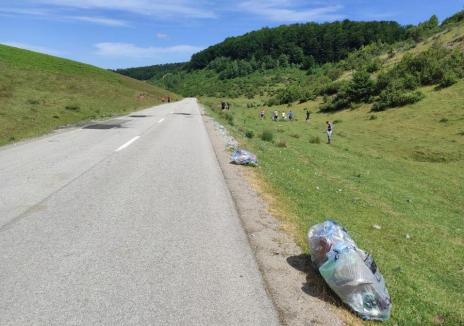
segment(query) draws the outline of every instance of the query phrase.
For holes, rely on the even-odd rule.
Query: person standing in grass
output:
[[[278,111],[274,111],[273,114],[273,121],[277,121],[278,119]]]
[[[260,120],[264,120],[265,115],[265,111],[263,110],[261,110],[260,115]]]
[[[294,116],[294,114],[292,110],[291,109],[288,113],[288,118],[290,121],[293,120]]]
[[[306,122],[309,122],[310,120],[310,111],[307,109],[305,109],[306,113]]]
[[[327,127],[326,133],[327,133],[328,140],[328,144],[331,144],[332,143],[333,127],[333,123],[330,121],[326,121]]]

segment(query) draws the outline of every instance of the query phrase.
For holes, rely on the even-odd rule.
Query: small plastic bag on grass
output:
[[[386,320],[390,318],[391,306],[391,301],[382,276],[373,259],[368,253],[358,248],[345,229],[332,220],[311,227],[308,233],[308,242],[311,252],[311,259],[328,285],[340,298],[343,302],[349,306],[362,318],[366,320]]]
[[[246,165],[257,166],[258,162],[256,156],[253,154],[245,150],[240,149],[236,150],[235,150],[231,157],[231,162],[240,165]]]

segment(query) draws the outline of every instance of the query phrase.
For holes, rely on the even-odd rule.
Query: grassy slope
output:
[[[331,217],[346,226],[360,247],[373,253],[386,279],[394,304],[392,319],[388,324],[411,325],[427,325],[437,323],[443,318],[446,325],[464,324],[464,296],[462,292],[464,281],[464,80],[447,89],[437,91],[432,88],[423,88],[426,98],[420,102],[406,107],[373,114],[366,105],[356,109],[330,114],[313,113],[311,124],[304,123],[304,107],[316,113],[321,102],[315,101],[291,106],[299,121],[287,122],[270,122],[270,111],[289,111],[287,105],[267,108],[267,120],[259,121],[258,114],[262,107],[246,109],[247,103],[263,103],[265,98],[229,100],[233,106],[234,125],[228,125],[244,146],[256,152],[262,164],[257,171],[264,181],[264,190],[274,198],[274,205],[295,229],[297,240],[304,245],[307,227]],[[438,42],[443,45],[463,35],[464,24],[420,44],[410,51],[418,53]],[[250,129],[258,136],[265,129],[273,130],[275,140],[272,144],[258,138],[246,139],[243,134]],[[326,145],[325,120],[339,121],[335,125],[335,141],[333,145]],[[217,108],[218,98],[202,98],[203,102],[212,108]],[[210,109],[214,116],[227,125],[224,115]],[[397,61],[405,53],[397,53],[390,63]],[[321,144],[309,143],[314,138],[320,138]],[[278,142],[287,143],[287,148],[277,147]],[[380,225],[382,230],[373,229],[374,223]]]
[[[50,56],[0,45],[0,145],[19,140],[24,138],[37,136],[51,131],[61,126],[85,120],[101,118],[132,111],[141,108],[160,103],[162,96],[169,96],[176,99],[176,95],[147,84],[101,69],[88,65]],[[143,98],[138,95],[144,94]]]
[[[373,253],[386,278],[394,303],[393,320],[402,324],[430,324],[435,316],[444,316],[447,325],[456,325],[464,322],[464,314],[462,286],[464,279],[464,99],[464,81],[450,88],[437,92],[430,90],[427,98],[420,103],[400,109],[375,114],[376,120],[370,120],[371,115],[365,107],[332,115],[314,114],[310,125],[303,121],[305,104],[291,107],[297,114],[298,122],[273,122],[269,120],[270,109],[266,121],[258,121],[258,109],[246,109],[244,99],[233,102],[235,127],[229,126],[243,141],[245,146],[256,152],[261,162],[259,171],[267,182],[269,190],[297,228],[299,240],[303,242],[308,227],[329,217],[334,218],[348,228],[360,247]],[[251,140],[243,139],[244,131],[252,130],[258,135],[265,129],[273,130],[276,140],[274,144],[263,141],[256,137]],[[325,144],[324,123],[326,119],[342,121],[335,125],[335,143],[329,146]],[[321,138],[321,144],[311,144],[308,140],[315,137]],[[281,140],[287,142],[287,149],[275,145]],[[217,100],[203,99],[205,103],[212,105]],[[374,224],[382,225],[382,230],[373,229]],[[279,112],[288,107],[278,107]]]

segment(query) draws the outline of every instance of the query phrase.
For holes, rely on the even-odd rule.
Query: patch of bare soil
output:
[[[309,256],[303,253],[290,236],[282,230],[283,225],[270,214],[268,206],[258,191],[253,188],[245,175],[252,168],[230,164],[230,153],[225,149],[231,139],[225,132],[224,128],[207,115],[203,114],[204,120],[206,126],[218,160],[242,221],[243,226],[248,235],[249,241],[267,286],[267,290],[277,309],[283,325],[347,325],[342,319],[337,307],[341,304],[325,285],[322,279],[311,266]],[[352,324],[353,320],[348,317],[348,323]]]

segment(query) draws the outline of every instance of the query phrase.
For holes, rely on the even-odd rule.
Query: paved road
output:
[[[263,283],[231,199],[194,98],[138,112],[139,117],[123,117],[85,128],[76,128],[31,141],[0,149],[0,325],[278,325],[276,313],[264,289]]]

